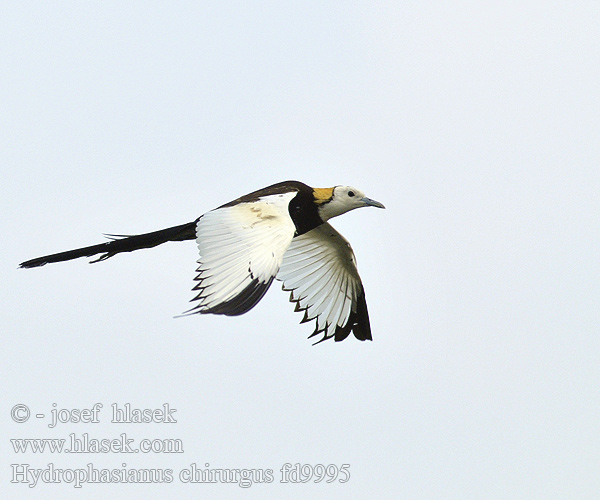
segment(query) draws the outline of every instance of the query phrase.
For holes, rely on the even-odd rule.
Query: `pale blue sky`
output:
[[[1,8],[0,144],[3,167],[1,192],[2,258],[2,489],[4,498],[306,498],[506,499],[595,498],[600,488],[600,370],[598,230],[600,13],[595,2],[426,2],[214,2],[14,2]],[[83,260],[18,271],[17,264],[25,259],[102,241],[102,233],[132,234],[184,223],[240,195],[284,179],[297,179],[317,188],[350,183],[386,205],[387,211],[362,209],[331,221],[353,245],[366,290],[374,342],[328,342],[315,347],[305,338],[312,332],[276,283],[258,307],[240,318],[204,317],[172,318],[188,308],[197,255],[194,242],[175,243],[89,265]],[[98,468],[172,468],[177,478],[168,485],[85,485],[78,491],[71,484],[9,485],[10,463],[26,463],[42,469],[52,462],[59,468],[80,468],[91,462]],[[14,454],[8,438],[67,437],[72,431],[100,438],[181,438],[184,454],[130,455]],[[219,468],[273,468],[275,482],[244,489],[234,485],[183,485],[177,471],[194,463]],[[36,413],[49,413],[52,407],[89,408],[98,401],[106,407],[100,424],[66,424],[51,430],[39,419],[18,425],[10,419],[10,408],[24,402]],[[279,484],[279,469],[285,463],[350,465],[351,480],[344,484]],[[111,424],[107,413],[110,403],[152,408],[168,403],[177,410],[178,424]]]

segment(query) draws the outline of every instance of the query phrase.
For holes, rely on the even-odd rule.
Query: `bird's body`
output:
[[[296,302],[296,311],[304,311],[304,322],[316,319],[316,327],[311,337],[322,334],[320,341],[332,338],[339,342],[352,333],[360,340],[372,339],[364,291],[350,244],[326,220],[361,206],[384,206],[366,197],[360,191],[350,187],[312,188],[295,180],[276,184],[241,197],[204,214],[193,222],[141,235],[119,236],[104,243],[38,258],[23,262],[20,267],[28,268],[102,253],[94,262],[104,260],[118,253],[153,247],[168,241],[196,240],[200,254],[195,297],[196,306],[188,312],[239,315],[248,311],[259,302],[275,278],[283,282],[283,289],[290,292],[290,301]]]

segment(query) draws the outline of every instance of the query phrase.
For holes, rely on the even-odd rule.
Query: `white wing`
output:
[[[329,224],[325,223],[310,231],[294,238],[285,255],[276,278],[283,282],[283,290],[291,292],[289,301],[296,302],[296,311],[305,311],[303,322],[316,319],[316,328],[309,338],[322,333],[323,337],[319,342],[334,337],[336,342],[345,339],[351,331],[360,340],[372,340],[364,290],[357,269],[354,254],[348,241]]]
[[[188,312],[233,315],[240,315],[254,307],[267,291],[278,271],[284,254],[293,239],[295,228],[288,211],[289,202],[297,193],[292,192],[261,197],[258,201],[240,203],[221,207],[205,214],[199,219],[196,229],[197,242],[200,255],[197,280],[199,283],[193,288],[200,293],[193,300],[197,300],[199,304]]]

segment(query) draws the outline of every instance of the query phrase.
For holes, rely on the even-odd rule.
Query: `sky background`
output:
[[[0,439],[2,498],[222,498],[593,499],[600,489],[600,276],[599,255],[600,129],[600,9],[597,2],[75,2],[6,2],[0,9],[0,103],[2,338]],[[331,222],[352,243],[366,290],[374,341],[310,344],[311,325],[303,325],[277,282],[256,309],[238,318],[203,316],[173,318],[188,308],[197,257],[194,242],[172,243],[89,266],[84,259],[28,270],[16,269],[22,260],[103,241],[102,233],[133,234],[189,222],[203,213],[248,192],[290,178],[319,188],[348,183],[385,204],[388,210],[360,209]],[[182,439],[183,454],[16,454],[9,438],[66,438],[72,432],[97,438]],[[175,470],[172,484],[40,484],[34,488],[10,483],[12,463],[34,467],[79,468],[169,468]],[[176,474],[193,463],[213,468],[274,469],[274,483],[242,488],[235,484],[181,484]],[[351,465],[348,483],[280,484],[283,463]],[[17,403],[49,416],[51,408],[89,408],[102,402],[101,423],[66,423],[48,429],[49,419],[15,423],[9,413]],[[176,407],[177,424],[111,424],[111,403],[142,408]]]

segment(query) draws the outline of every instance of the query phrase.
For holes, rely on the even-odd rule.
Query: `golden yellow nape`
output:
[[[313,188],[313,195],[316,204],[321,204],[329,201],[332,199],[334,188]]]

